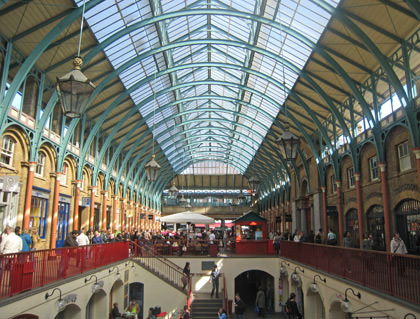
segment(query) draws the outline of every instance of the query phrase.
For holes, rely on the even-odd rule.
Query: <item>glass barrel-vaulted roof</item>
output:
[[[311,43],[317,42],[330,18],[328,13],[309,0],[279,0],[256,1],[234,0],[201,1],[185,0],[105,0],[86,13],[85,18],[100,43],[104,43],[115,33],[142,21],[144,25],[134,28],[129,32],[104,46],[104,51],[115,70],[124,69],[118,74],[126,89],[131,91],[130,95],[171,165],[179,172],[184,169],[179,162],[181,156],[189,157],[189,163],[197,163],[205,160],[227,163],[244,173],[278,114],[287,96],[286,92],[292,88],[299,75],[296,71],[302,69],[312,51]],[[308,39],[305,43],[292,34],[291,30]],[[335,8],[339,0],[325,1]],[[284,66],[281,59],[285,59],[291,64]],[[82,5],[84,1],[77,1],[78,6]],[[291,71],[290,65],[294,66],[295,71]]]

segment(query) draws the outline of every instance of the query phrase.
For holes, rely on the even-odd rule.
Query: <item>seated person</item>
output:
[[[113,319],[119,319],[123,316],[122,315],[119,311],[118,307],[118,303],[115,302],[113,305],[112,311],[111,312],[111,316],[109,316]]]
[[[147,319],[156,319],[156,317],[153,313],[154,309],[153,308],[149,308]]]
[[[136,319],[138,318],[138,314],[140,311],[140,306],[139,306],[134,298],[132,298],[131,302],[128,306],[126,310],[126,312],[128,312],[132,314],[132,316],[128,318],[132,318]]]

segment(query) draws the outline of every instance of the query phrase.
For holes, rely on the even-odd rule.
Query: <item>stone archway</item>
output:
[[[306,297],[306,303],[305,305],[307,309],[310,309],[310,313],[311,319],[325,319],[325,309],[322,298],[321,297],[318,292],[314,292],[310,289],[309,288]]]
[[[60,312],[55,316],[55,319],[81,319],[81,309],[75,304],[71,304],[67,306]]]
[[[275,296],[275,290],[274,277],[268,273],[264,271],[258,270],[248,270],[236,276],[235,281],[235,294],[238,293],[248,307],[254,307],[257,290],[259,285],[261,285],[265,293],[266,297],[266,310],[274,309],[275,303],[274,304]],[[247,311],[255,311],[252,309],[247,309]]]
[[[86,319],[95,318],[108,318],[109,314],[107,303],[106,294],[103,290],[99,290],[93,294],[90,299],[86,307]]]
[[[345,319],[345,314],[341,309],[341,302],[339,301],[335,301],[330,305],[329,314],[329,318],[340,319]]]

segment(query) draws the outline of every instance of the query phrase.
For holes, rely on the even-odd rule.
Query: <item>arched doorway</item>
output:
[[[261,285],[265,293],[266,297],[266,308],[271,304],[274,310],[274,286],[274,277],[266,272],[258,270],[249,270],[238,275],[235,279],[235,294],[239,293],[241,298],[245,303],[248,307],[252,307],[255,303],[256,296],[259,284]],[[247,311],[251,311],[249,308]]]
[[[123,283],[121,279],[117,279],[114,283],[111,289],[109,296],[109,307],[108,309],[110,313],[112,311],[113,303],[118,303],[119,309],[121,313],[124,308],[125,310],[124,297],[124,288]]]
[[[359,238],[359,233],[358,216],[357,209],[353,208],[351,210],[350,208],[346,214],[346,219],[345,232],[349,231],[351,233],[353,241],[353,247],[358,248],[360,247]]]
[[[138,319],[142,319],[143,318],[144,308],[144,284],[139,282],[133,282],[135,283],[130,283],[129,288],[129,300],[135,299],[138,305],[140,305],[140,311],[138,317]]]
[[[376,250],[385,250],[385,246],[384,215],[383,205],[375,205],[370,207],[367,213],[367,226],[368,231],[373,237],[373,243],[372,248]]]
[[[329,318],[340,319],[345,319],[345,314],[341,309],[341,302],[337,301],[336,301],[331,304],[329,312]]]
[[[420,201],[413,199],[407,199],[400,202],[397,206],[395,210],[397,221],[397,229],[406,246],[409,253],[414,254],[420,254],[418,248],[420,244]]]
[[[313,292],[313,291],[309,289],[307,295],[306,301],[306,305],[307,309],[310,309],[311,318],[314,319],[325,319],[325,310],[322,299],[321,298],[318,292]]]
[[[71,304],[67,306],[64,309],[56,315],[55,319],[80,319],[81,317],[81,312],[80,308],[76,305],[75,304]]]
[[[106,299],[106,295],[104,291],[100,290],[98,291],[92,295],[86,307],[86,319],[97,318],[108,318],[109,316],[109,312],[107,306]]]
[[[288,299],[290,294],[289,291],[289,281],[286,273],[285,275],[280,274],[279,280],[278,283],[278,299],[277,303],[281,308],[282,311],[285,311],[285,304]]]

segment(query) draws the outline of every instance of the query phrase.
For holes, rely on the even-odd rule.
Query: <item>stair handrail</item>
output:
[[[130,243],[134,245],[134,254],[131,258],[145,268],[166,281],[168,281],[179,289],[183,286],[182,281],[183,272],[182,268],[167,259],[162,257],[154,252],[154,250],[139,245],[133,241],[129,240]]]
[[[178,265],[167,258],[163,255],[159,254],[154,248],[154,244],[152,240],[141,240],[141,242],[148,243],[152,243],[152,247],[150,247],[142,246],[138,244],[138,239],[137,241],[127,240],[131,243],[134,244],[136,248],[135,250],[136,252],[139,248],[143,248],[148,250],[148,252],[156,257],[163,259],[169,264],[170,264],[175,268],[179,269],[179,270],[183,271],[183,268]]]

